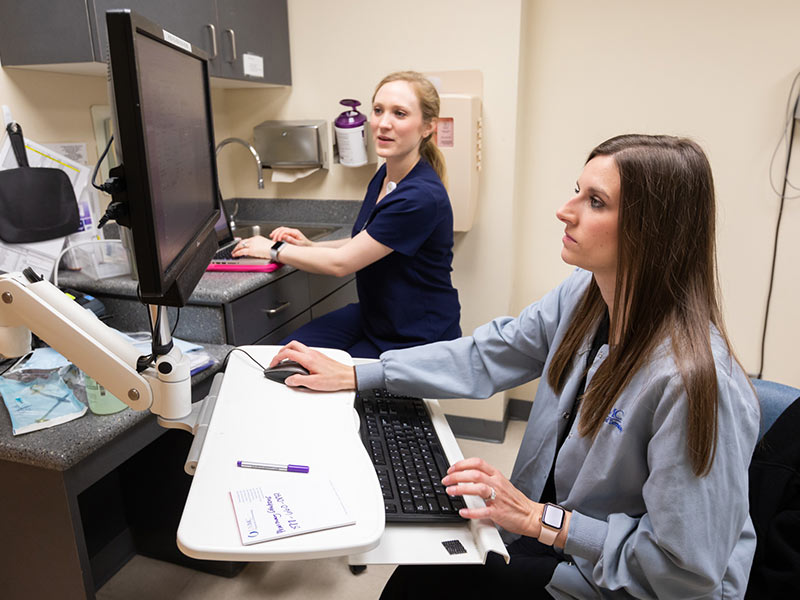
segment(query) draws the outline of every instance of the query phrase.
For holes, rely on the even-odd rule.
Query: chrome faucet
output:
[[[258,153],[254,147],[243,139],[234,137],[230,137],[221,141],[216,148],[216,154],[218,155],[221,149],[225,146],[231,143],[237,143],[242,145],[249,150],[256,162],[257,172],[257,181],[258,189],[264,189],[264,184],[262,167],[262,163]],[[234,199],[234,209],[230,216],[230,225],[231,229],[235,229],[235,225],[234,218],[238,211],[238,202]]]

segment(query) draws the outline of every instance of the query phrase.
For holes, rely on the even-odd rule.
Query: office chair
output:
[[[756,530],[757,545],[745,599],[780,598],[800,597],[800,434],[800,390],[770,381],[752,379],[762,411],[762,421],[759,439],[749,469],[750,514]]]

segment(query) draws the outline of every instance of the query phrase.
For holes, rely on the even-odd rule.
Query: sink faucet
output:
[[[256,162],[257,172],[257,181],[258,189],[264,189],[264,184],[262,167],[262,163],[259,154],[254,147],[243,139],[235,137],[230,137],[221,141],[216,148],[216,154],[218,155],[221,149],[225,146],[231,143],[237,143],[242,145],[249,150]],[[234,218],[238,211],[238,202],[234,199],[234,208],[230,217],[230,225],[231,229],[235,229],[235,225]]]

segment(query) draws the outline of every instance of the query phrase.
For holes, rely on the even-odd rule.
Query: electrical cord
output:
[[[63,249],[58,255],[56,259],[54,269],[53,268],[52,281],[53,285],[58,286],[58,270],[59,264],[64,254],[76,248],[92,244],[122,244],[122,241],[118,239],[109,239],[107,240],[86,240],[78,243],[68,242],[70,244]]]
[[[789,146],[791,146],[792,141],[789,132],[794,130],[794,117],[798,98],[800,98],[800,93],[795,92],[795,87],[800,79],[800,70],[795,76],[790,87],[790,90],[786,101],[785,116],[782,132],[774,149],[770,160],[769,171],[769,179],[772,190],[781,198],[785,198],[786,185],[796,190],[800,190],[800,187],[793,185],[788,179],[788,161],[787,164],[787,169],[784,174],[783,191],[779,191],[773,179],[774,163],[778,152],[783,142],[787,145],[787,151],[790,152]],[[800,195],[788,197],[788,199],[800,198]]]
[[[228,352],[225,356],[222,365],[222,371],[226,370],[228,360],[230,356],[233,352],[238,351],[243,353],[259,366],[263,370],[267,370],[262,364],[246,351],[238,347],[235,347]]]
[[[92,176],[91,181],[91,185],[96,189],[100,191],[107,192],[106,187],[106,183],[99,185],[96,182],[96,178],[99,171],[100,166],[104,160],[110,149],[112,143],[114,139],[113,134],[109,138],[105,148],[100,157],[96,163]]]
[[[786,139],[787,148],[785,166],[782,188],[780,193],[776,188],[772,179],[772,167],[775,157],[780,146],[780,140],[774,151],[770,164],[770,183],[775,193],[779,195],[779,206],[775,229],[767,297],[761,339],[759,365],[756,378],[761,379],[763,374],[767,331],[775,276],[780,229],[786,200],[800,198],[800,195],[787,197],[786,192],[787,186],[797,189],[789,180],[789,172],[796,121],[795,117],[800,101],[800,94],[795,97],[794,104],[790,101],[795,94],[794,89],[800,77],[799,71],[792,83],[787,101],[787,108],[786,112],[787,118],[781,140]]]

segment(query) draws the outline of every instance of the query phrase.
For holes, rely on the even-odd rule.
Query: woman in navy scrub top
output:
[[[350,238],[312,243],[298,229],[279,227],[270,234],[270,239],[258,236],[241,241],[233,252],[234,256],[269,257],[273,242],[284,242],[277,253],[279,262],[310,272],[343,276],[355,272],[359,302],[327,314],[298,329],[284,341],[297,340],[307,345],[343,349],[355,357],[376,358],[384,351],[460,337],[460,306],[457,292],[451,282],[453,235],[452,208],[445,188],[446,174],[443,156],[432,140],[439,112],[439,97],[431,82],[417,72],[398,72],[386,76],[376,88],[370,120],[376,151],[385,161],[371,181]]]

